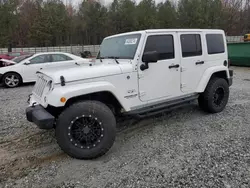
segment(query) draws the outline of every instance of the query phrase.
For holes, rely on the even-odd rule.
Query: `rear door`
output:
[[[181,91],[185,93],[191,93],[195,91],[203,74],[206,69],[206,64],[204,52],[204,46],[205,44],[201,41],[205,41],[204,36],[201,32],[179,32],[178,34],[180,42],[181,48]]]

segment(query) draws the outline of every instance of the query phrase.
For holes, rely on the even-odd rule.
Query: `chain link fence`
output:
[[[27,48],[29,47],[21,48],[12,48],[12,52],[27,52],[31,53],[48,52],[62,52],[71,53],[80,56],[80,53],[86,51],[90,51],[92,55],[92,56],[96,56],[99,51],[100,47],[100,45],[85,45],[87,46],[79,45],[75,45],[73,46],[65,46],[47,47],[33,47]],[[0,52],[1,54],[6,53],[8,52],[8,48],[0,48]]]
[[[238,42],[236,43],[240,42],[244,42],[244,36],[227,36],[226,39],[227,37],[227,42],[230,43],[235,43]]]

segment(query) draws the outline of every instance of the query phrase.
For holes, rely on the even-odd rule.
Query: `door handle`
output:
[[[40,68],[41,71],[43,68]]]
[[[169,69],[175,68],[179,68],[180,65],[178,64],[174,64],[176,65],[171,65],[170,64]]]
[[[196,62],[196,65],[203,64],[204,64],[204,61],[200,61]]]

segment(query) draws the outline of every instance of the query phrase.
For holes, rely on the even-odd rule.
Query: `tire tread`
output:
[[[82,110],[82,106],[83,104],[91,108],[98,109],[106,114],[107,114],[111,115],[111,119],[110,121],[112,122],[110,126],[114,126],[113,129],[115,129],[116,121],[114,116],[112,112],[109,107],[107,107],[104,103],[97,101],[78,101],[78,102],[73,104],[68,107],[60,114],[58,118],[57,125],[61,125],[64,118],[67,117],[67,114],[74,111]],[[115,140],[115,136],[111,136],[111,139],[108,140],[108,142],[105,147],[104,147],[95,155],[81,156],[77,156],[73,153],[66,150],[64,143],[63,137],[60,137],[59,134],[60,129],[56,127],[56,132],[57,142],[61,149],[67,153],[70,156],[74,158],[81,159],[86,159],[86,160],[90,159],[94,159],[99,157],[103,155],[109,151],[113,144]]]
[[[212,77],[209,82],[204,92],[199,96],[198,100],[200,108],[206,112],[213,113],[217,113],[223,110],[224,108],[223,106],[222,110],[218,110],[214,109],[212,105],[212,101],[210,101],[211,95],[213,95],[213,92],[215,85],[219,83],[225,86],[226,92],[228,92],[226,95],[229,95],[229,88],[227,81],[225,79],[216,77]],[[228,100],[228,99],[229,98],[225,99]],[[227,104],[227,101],[226,102]]]

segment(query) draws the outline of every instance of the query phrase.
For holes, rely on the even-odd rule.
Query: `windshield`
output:
[[[104,58],[104,59],[107,58],[126,59],[134,59],[135,54],[140,40],[141,34],[130,34],[132,35],[127,35],[109,38],[104,40],[103,41],[100,47],[100,50],[98,54],[97,59]]]
[[[32,56],[33,55],[25,55],[17,57],[16,57],[11,60],[15,62],[15,63],[19,63],[24,60]]]

